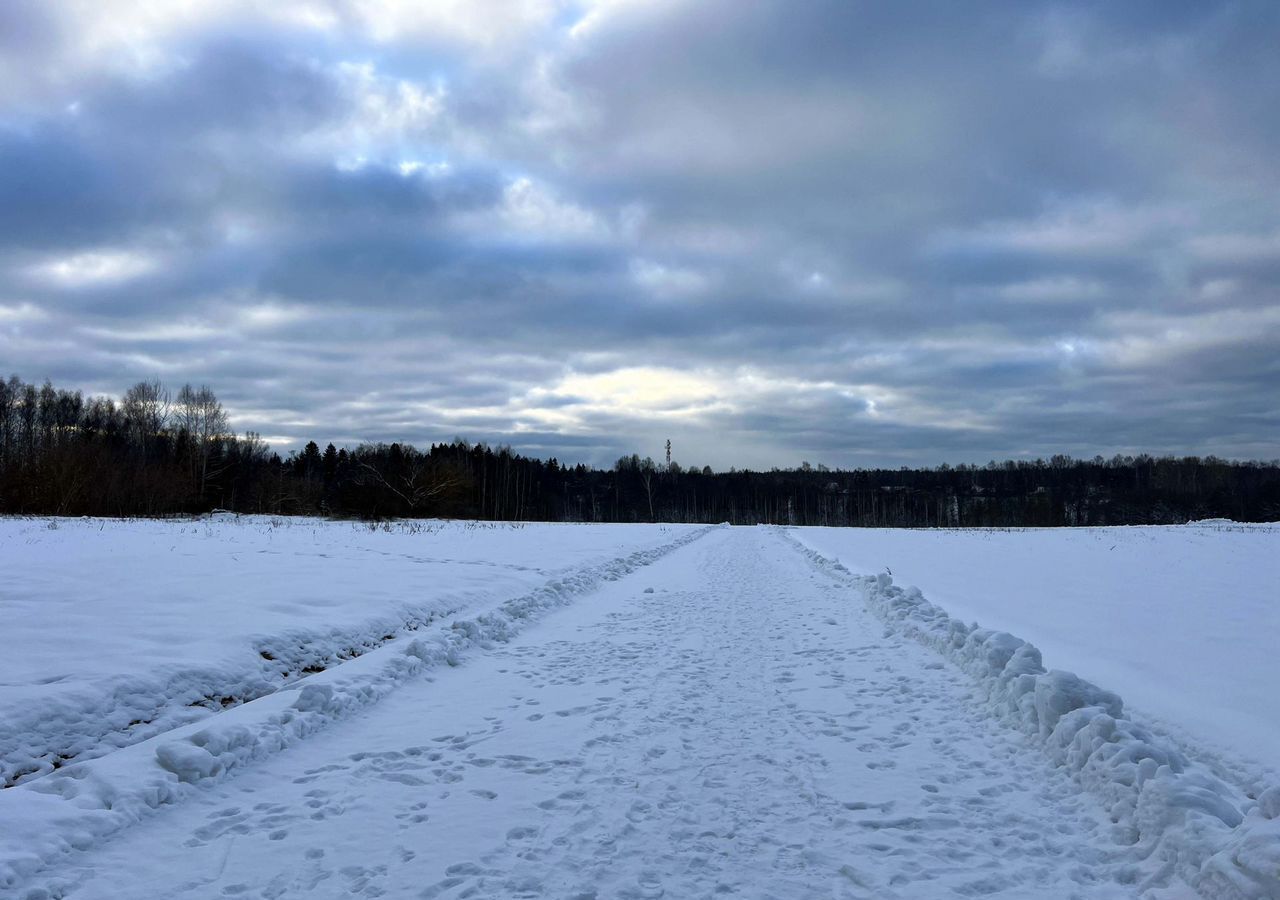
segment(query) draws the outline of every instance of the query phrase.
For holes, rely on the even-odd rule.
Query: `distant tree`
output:
[[[298,459],[297,471],[307,482],[322,474],[322,458],[320,450],[316,442],[312,440],[307,443]]]
[[[362,446],[353,455],[353,481],[356,486],[375,489],[373,515],[424,515],[465,484],[463,473],[455,467],[421,453],[411,446],[394,443],[389,446],[382,445]],[[378,493],[384,495],[379,503]]]
[[[323,478],[326,484],[331,483],[336,476],[338,465],[338,452],[333,443],[329,443],[326,447],[322,459],[322,470]]]
[[[230,429],[228,416],[211,389],[204,385],[197,389],[187,383],[179,391],[176,407],[176,421],[181,432],[186,435],[188,450],[191,456],[191,468],[197,501],[203,503],[211,471],[210,465]]]
[[[18,381],[16,375],[9,382],[0,377],[0,475],[2,475],[7,467],[14,464],[13,455],[14,448],[15,412],[18,401]]]
[[[656,465],[651,458],[645,457],[637,466],[647,499],[649,516],[649,521],[655,521],[653,498],[653,480],[656,470]]]
[[[168,427],[171,407],[171,395],[158,380],[136,382],[125,394],[120,407],[134,444],[144,453]]]

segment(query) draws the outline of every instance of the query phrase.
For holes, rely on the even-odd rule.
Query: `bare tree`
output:
[[[649,513],[649,520],[654,521],[654,514],[652,484],[654,475],[656,471],[656,466],[653,460],[646,456],[639,464],[639,471],[641,480],[645,490]]]
[[[0,473],[4,472],[5,466],[13,464],[14,434],[16,428],[15,415],[19,393],[19,383],[15,375],[11,383],[0,377]]]
[[[432,501],[459,487],[462,483],[461,473],[456,470],[447,468],[443,470],[419,454],[410,453],[398,474],[386,475],[377,467],[364,460],[359,461],[354,480],[357,484],[381,486],[392,493],[407,505],[412,513],[419,513]]]
[[[139,381],[127,391],[122,402],[122,410],[132,439],[142,451],[168,427],[171,408],[171,394],[158,380]]]
[[[239,443],[241,458],[259,465],[267,460],[269,449],[268,444],[262,440],[260,433],[248,429]]]
[[[175,416],[179,429],[186,434],[192,448],[193,478],[199,497],[203,498],[210,471],[209,466],[213,453],[230,432],[229,418],[211,389],[203,385],[197,390],[189,384],[185,384],[178,393]]]

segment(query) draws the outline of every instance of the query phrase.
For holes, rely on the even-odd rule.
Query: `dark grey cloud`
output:
[[[5,3],[0,28],[0,362],[23,375],[115,394],[142,377],[213,384],[236,420],[287,450],[303,441],[484,439],[563,459],[608,462],[631,450],[657,455],[668,436],[682,462],[728,465],[930,463],[1029,455],[1164,451],[1272,458],[1280,454],[1280,117],[1280,11],[1268,2],[881,4],[494,0],[452,7],[334,3],[91,6],[74,15],[54,4]]]

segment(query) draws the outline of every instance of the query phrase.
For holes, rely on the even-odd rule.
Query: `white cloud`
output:
[[[620,28],[646,17],[656,18],[667,14],[675,8],[684,4],[688,0],[585,0],[576,6],[584,10],[568,31],[569,38],[579,41],[585,41],[610,28]]]
[[[507,182],[498,206],[488,210],[462,214],[456,220],[461,228],[482,238],[494,235],[536,242],[601,242],[613,238],[613,227],[595,212],[559,198],[550,188],[527,177],[517,177]]]
[[[305,140],[303,145],[316,143],[349,166],[359,167],[371,159],[399,161],[403,157],[402,149],[411,149],[440,136],[446,111],[447,89],[443,82],[428,85],[413,80],[388,76],[377,69],[371,62],[347,62],[339,63],[333,72],[345,95],[349,112]]]
[[[862,413],[883,423],[954,430],[990,430],[993,426],[989,417],[975,412],[939,408],[905,389],[870,383],[849,383],[827,379],[805,379],[753,366],[687,369],[664,366],[624,366],[606,371],[589,373],[571,372],[551,384],[532,389],[515,404],[522,414],[559,428],[589,433],[595,421],[617,417],[709,427],[712,421],[733,428],[736,417],[761,410],[785,414],[822,414],[833,402],[852,401],[862,407]]]
[[[315,312],[300,304],[282,304],[271,302],[261,302],[245,306],[233,308],[231,312],[231,321],[236,327],[249,331],[267,331],[317,317]]]
[[[1118,368],[1152,368],[1168,369],[1176,365],[1179,360],[1201,351],[1220,350],[1253,342],[1280,340],[1280,306],[1267,308],[1219,310],[1193,315],[1172,315],[1139,311],[1116,313],[1106,317],[1106,335],[1090,343],[1094,353],[1102,364]]]
[[[121,327],[86,326],[79,329],[80,333],[104,340],[116,342],[201,342],[214,340],[224,336],[223,331],[206,322],[190,320],[167,323],[152,323]]]
[[[396,167],[400,175],[407,178],[421,173],[427,177],[435,178],[447,175],[452,169],[449,163],[444,161],[428,163],[418,160],[402,160]]]
[[[376,40],[383,42],[426,38],[460,43],[481,49],[506,47],[547,26],[566,4],[560,0],[425,0],[346,0],[337,4],[345,17],[355,22]]]
[[[95,251],[48,259],[27,267],[27,275],[37,280],[57,287],[70,288],[79,288],[120,283],[149,273],[157,267],[157,261],[154,257],[133,251],[109,249]]]
[[[15,324],[42,320],[48,317],[45,311],[28,302],[12,304],[0,304],[0,324]]]
[[[532,391],[529,398],[536,403],[538,397],[562,398],[566,397],[579,398],[577,405],[596,412],[612,412],[645,417],[686,417],[723,404],[727,386],[724,377],[711,372],[685,371],[667,367],[637,366],[590,374],[572,373],[564,377],[551,387]]]

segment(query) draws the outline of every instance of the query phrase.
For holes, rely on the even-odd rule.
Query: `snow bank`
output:
[[[271,755],[338,720],[377,702],[400,684],[440,665],[456,665],[467,650],[510,639],[531,621],[589,591],[651,563],[713,529],[682,529],[673,540],[562,574],[534,590],[477,615],[441,624],[411,637],[395,639],[351,661],[224,712],[206,722],[189,725],[95,759],[64,766],[47,775],[0,792],[0,890],[9,890],[53,861],[73,851],[85,849],[147,815],[151,810],[185,797],[198,784],[221,776],[251,761]]]
[[[1066,671],[1046,670],[1037,647],[1009,633],[962,622],[927,600],[917,588],[896,586],[891,575],[855,576],[842,564],[787,537],[821,568],[859,588],[871,609],[892,628],[937,650],[977,680],[993,713],[1016,725],[1040,744],[1053,763],[1071,772],[1084,787],[1103,800],[1115,824],[1117,840],[1137,846],[1145,857],[1157,859],[1207,897],[1234,900],[1265,900],[1280,896],[1280,788],[1273,788],[1254,800],[1125,715],[1122,698]]]

